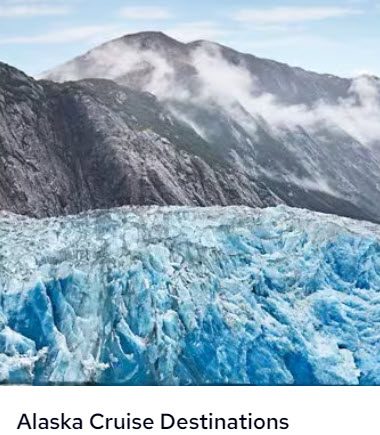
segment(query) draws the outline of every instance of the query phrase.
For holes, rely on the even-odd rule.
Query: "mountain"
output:
[[[262,210],[240,207],[192,208],[186,207],[129,207],[40,220],[0,213],[0,383],[20,384],[195,385],[212,384],[295,385],[380,385],[379,355],[380,283],[380,226],[281,206]]]
[[[127,36],[108,42],[45,74],[44,78],[60,82],[90,78],[109,79],[132,89],[152,93],[174,118],[184,123],[204,140],[205,148],[214,160],[260,182],[288,205],[380,222],[380,80],[375,77],[364,76],[354,79],[341,78],[326,74],[322,75],[239,52],[216,43],[201,41],[183,44],[161,33],[146,32]]]
[[[201,41],[183,44],[161,33],[147,32],[123,37],[109,42],[43,75],[43,80],[35,80],[8,66],[0,63],[0,208],[38,217],[77,213],[85,210],[126,205],[242,205],[262,207],[284,203],[293,206],[371,221],[380,222],[380,81],[374,77],[363,77],[353,80],[318,74],[239,52],[211,42]]]
[[[282,202],[265,185],[214,156],[213,151],[195,131],[174,117],[153,95],[133,90],[107,80],[89,80],[60,84],[44,81],[38,82],[19,71],[0,63],[0,209],[38,217],[74,214],[84,210],[99,208],[108,208],[127,204],[138,205],[158,204],[195,205],[200,206],[238,204],[262,207]]]

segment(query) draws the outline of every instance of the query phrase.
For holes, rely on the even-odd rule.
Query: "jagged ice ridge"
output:
[[[3,213],[0,218],[0,382],[16,384],[244,384],[369,385],[380,384],[380,231],[377,225],[280,206],[261,210],[246,208],[129,207],[72,216],[39,220]]]

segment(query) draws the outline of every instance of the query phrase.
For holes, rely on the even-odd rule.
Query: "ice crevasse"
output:
[[[216,208],[156,207],[133,207],[91,212],[75,216],[38,220],[4,213],[0,215],[0,383],[46,385],[44,384],[200,385],[208,384],[301,385],[380,385],[380,226],[281,206],[262,210],[239,207]]]

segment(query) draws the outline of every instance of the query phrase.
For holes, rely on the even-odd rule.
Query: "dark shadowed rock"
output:
[[[215,156],[205,141],[186,125],[179,122],[150,94],[134,91],[107,80],[91,80],[61,84],[44,81],[38,82],[9,66],[0,64],[0,208],[17,213],[40,217],[73,213],[95,208],[106,208],[123,205],[177,204],[184,205],[242,204],[261,207],[281,202],[266,186],[234,168]]]

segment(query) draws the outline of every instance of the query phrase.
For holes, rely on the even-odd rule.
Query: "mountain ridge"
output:
[[[167,35],[163,32],[151,32],[150,31],[123,35],[101,44],[89,50],[83,55],[76,56],[73,60],[65,63],[56,68],[43,73],[37,78],[46,78],[55,81],[63,81],[59,74],[60,69],[79,61],[84,57],[91,55],[95,51],[105,49],[115,44],[123,43],[128,44],[138,44],[140,49],[152,48],[152,43],[156,48],[165,50],[171,48],[181,49],[187,51],[192,49],[198,44],[204,44],[216,47],[233,57],[242,56],[248,61],[253,62],[258,62],[266,67],[266,72],[272,68],[284,69],[292,73],[301,74],[316,80],[320,78],[337,81],[342,89],[339,96],[345,96],[351,83],[352,79],[344,78],[329,74],[323,74],[308,70],[298,66],[291,66],[286,63],[265,58],[261,58],[249,53],[244,53],[225,45],[206,40],[198,40],[185,43],[179,41]],[[99,78],[95,77],[83,76],[77,78]]]
[[[293,65],[286,62],[273,59],[266,57],[262,57],[246,51],[241,51],[225,44],[213,41],[210,39],[198,39],[187,42],[182,42],[169,35],[162,31],[140,31],[142,32],[129,33],[113,38],[110,40],[93,47],[89,49],[83,54],[75,56],[73,60],[79,58],[97,48],[102,47],[114,42],[131,38],[148,37],[156,37],[168,40],[182,46],[192,46],[205,43],[208,44],[213,44],[222,48],[230,50],[242,55],[252,57],[259,60],[271,62],[276,64],[316,75],[345,80],[351,80],[357,77],[355,76],[345,77],[327,72],[319,72],[309,68],[303,67],[300,65]],[[38,74],[36,78],[43,77],[49,74],[50,68]],[[360,74],[357,76],[368,76],[380,80],[379,76],[372,74]],[[66,62],[59,65],[63,66]]]

